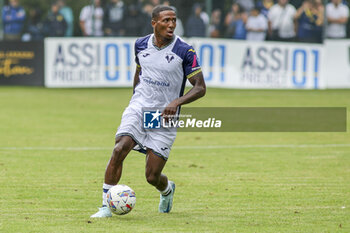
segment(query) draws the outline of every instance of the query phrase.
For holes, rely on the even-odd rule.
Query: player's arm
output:
[[[186,94],[178,98],[173,101],[164,109],[162,114],[164,118],[168,118],[165,116],[172,116],[176,114],[177,108],[178,107],[182,105],[190,103],[204,96],[206,92],[206,87],[202,72],[199,72],[192,77],[188,79],[189,81],[193,86]]]
[[[200,72],[187,80],[194,86],[183,96],[178,98],[173,101],[177,105],[176,107],[186,104],[190,103],[204,96],[206,92],[206,87],[202,72]]]
[[[141,66],[137,65],[134,77],[133,84],[133,92],[135,92],[135,89],[136,87],[139,83],[140,82],[139,75],[141,71]]]

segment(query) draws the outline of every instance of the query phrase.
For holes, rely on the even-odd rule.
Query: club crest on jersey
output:
[[[174,56],[172,55],[168,55],[165,57],[169,64],[174,58]]]

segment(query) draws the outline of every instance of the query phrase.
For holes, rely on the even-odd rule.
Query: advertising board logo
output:
[[[34,52],[30,51],[9,51],[3,52],[4,51],[0,52],[0,75],[2,75],[7,78],[18,75],[29,75],[33,73],[34,73],[34,69],[31,67],[24,65],[23,62],[25,60],[31,60],[35,58]]]
[[[144,111],[143,114],[143,124],[145,129],[157,129],[161,128],[161,122],[160,118],[161,114],[159,110],[155,111]]]
[[[319,87],[319,67],[321,54],[321,50],[316,48],[282,47],[261,46],[257,47],[247,47],[243,56],[241,68],[242,70],[241,81],[246,84],[255,84],[266,85],[272,87],[287,87],[289,82],[296,88],[304,88],[308,85],[316,89]]]

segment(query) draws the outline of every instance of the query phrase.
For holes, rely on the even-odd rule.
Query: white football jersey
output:
[[[141,67],[141,72],[139,76],[140,82],[136,87],[129,106],[138,107],[165,107],[175,99],[183,95],[185,86],[187,79],[192,77],[202,71],[201,70],[195,50],[178,36],[175,37],[172,43],[165,47],[160,49],[154,45],[153,41],[154,33],[145,37],[138,39],[135,43],[135,60],[138,66]]]

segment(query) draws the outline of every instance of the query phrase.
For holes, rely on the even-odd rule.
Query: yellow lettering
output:
[[[25,59],[32,59],[36,56],[35,55],[33,51],[7,51],[5,55],[6,58],[10,58]]]
[[[28,75],[33,73],[34,71],[34,69],[29,67],[16,65],[17,63],[18,65],[18,60],[10,59],[9,60],[8,58],[1,61],[0,62],[0,75],[5,75],[3,76],[8,77],[16,75]]]

